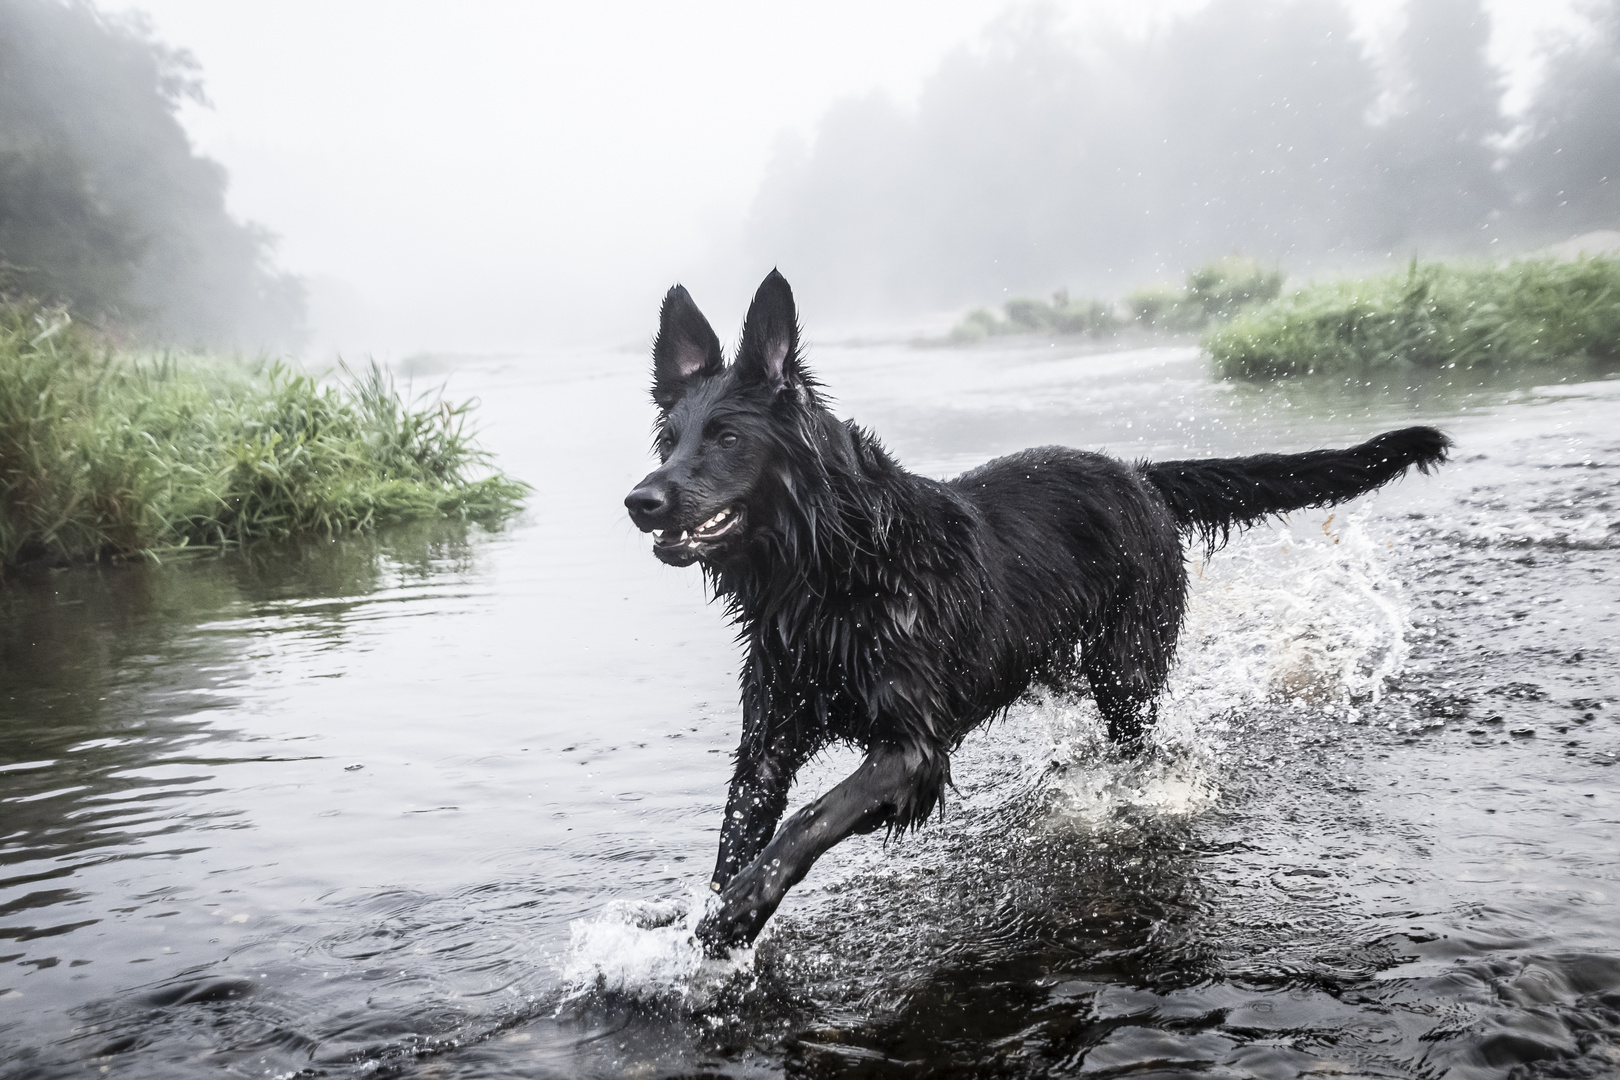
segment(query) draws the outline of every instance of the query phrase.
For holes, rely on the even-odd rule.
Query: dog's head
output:
[[[654,552],[663,562],[681,567],[700,560],[713,565],[741,551],[767,519],[767,503],[780,495],[785,441],[798,433],[806,407],[814,404],[814,383],[800,362],[796,311],[789,283],[774,269],[759,287],[749,307],[735,361],[727,367],[718,338],[685,289],[677,284],[664,298],[654,352],[652,396],[659,410],[655,447],[662,465],[642,480],[623,501],[638,529],[655,534]]]

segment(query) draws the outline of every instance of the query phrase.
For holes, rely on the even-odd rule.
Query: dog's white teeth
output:
[[[684,542],[688,540],[690,535],[688,531],[682,530],[679,537],[680,541]]]

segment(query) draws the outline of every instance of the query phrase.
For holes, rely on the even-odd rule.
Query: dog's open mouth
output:
[[[743,519],[743,508],[739,505],[733,505],[719,511],[701,524],[690,530],[670,528],[654,532],[655,548],[661,553],[675,553],[686,551],[695,554],[702,546],[716,541],[739,528]]]

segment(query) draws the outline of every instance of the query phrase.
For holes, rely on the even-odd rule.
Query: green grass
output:
[[[435,517],[495,521],[515,510],[528,487],[492,470],[467,429],[469,404],[402,399],[388,375],[375,366],[333,387],[279,365],[251,365],[203,356],[121,356],[97,335],[36,304],[0,306],[0,569],[39,559],[50,563],[223,547],[259,540],[360,532],[387,523]]]
[[[1005,302],[1002,317],[982,307],[969,312],[951,331],[949,341],[966,344],[996,336],[1038,333],[1105,337],[1131,326],[1167,333],[1193,332],[1231,317],[1247,307],[1274,299],[1279,293],[1285,276],[1279,268],[1265,266],[1253,259],[1234,254],[1189,271],[1185,285],[1159,284],[1140,287],[1128,294],[1120,304],[1097,298],[1071,298],[1066,289],[1055,292],[1050,300],[1016,298]]]
[[[1049,300],[1018,298],[1007,301],[1004,306],[1005,318],[998,317],[987,309],[979,308],[969,312],[951,331],[950,340],[960,343],[969,343],[993,336],[1034,333],[1083,334],[1099,337],[1114,333],[1122,323],[1112,305],[1105,301],[1089,298],[1071,298],[1065,290],[1060,290]]]
[[[1187,303],[1201,313],[1206,323],[1230,319],[1249,307],[1275,300],[1280,294],[1286,275],[1280,268],[1266,266],[1254,259],[1245,256],[1231,255],[1199,267],[1189,272],[1186,285]]]
[[[1203,340],[1220,373],[1227,378],[1260,379],[1319,373],[1355,375],[1361,377],[1462,368],[1517,368],[1573,362],[1612,363],[1620,359],[1620,259],[1610,257],[1561,262],[1549,259],[1524,260],[1503,265],[1412,262],[1405,272],[1364,279],[1312,284],[1284,298],[1246,310],[1210,331]]]

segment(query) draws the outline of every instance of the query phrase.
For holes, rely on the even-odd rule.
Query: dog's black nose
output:
[[[661,487],[650,485],[644,485],[636,488],[625,497],[624,502],[632,517],[638,520],[655,517],[667,509],[669,502],[667,491]]]

